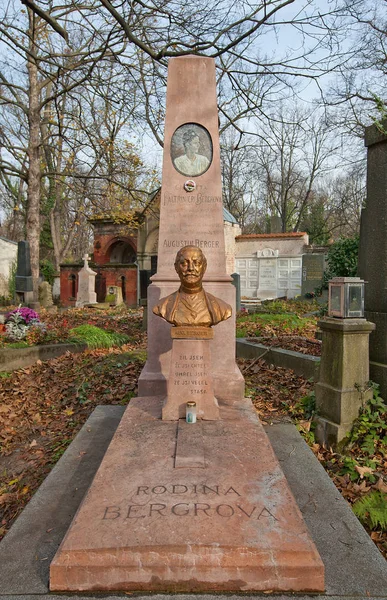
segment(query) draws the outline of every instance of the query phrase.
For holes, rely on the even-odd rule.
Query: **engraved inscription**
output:
[[[117,505],[111,505],[104,508],[102,514],[101,519],[105,521],[136,519],[171,516],[182,517],[217,518],[227,518],[236,517],[271,523],[279,520],[268,507],[253,505],[243,499],[242,494],[233,486],[227,486],[200,484],[181,484],[158,485],[152,486],[146,485],[138,486],[132,495],[134,502],[125,506]],[[198,495],[206,495],[206,501],[199,501]],[[173,496],[184,496],[184,501],[179,499],[174,500]]]
[[[185,240],[178,239],[168,240],[165,239],[163,242],[163,246],[166,248],[182,248],[186,246],[195,246],[201,249],[217,248],[221,247],[219,241],[213,240],[203,240],[199,239]]]
[[[174,386],[178,386],[184,388],[186,393],[192,396],[203,396],[208,394],[209,381],[207,376],[206,365],[204,359],[204,355],[199,354],[197,355],[180,355],[179,360],[174,363],[174,367],[175,371],[174,376]]]
[[[222,196],[212,196],[205,194],[200,193],[187,195],[180,194],[176,194],[165,192],[163,196],[163,203],[165,206],[173,204],[186,204],[200,206],[198,205],[218,204],[222,203]]]

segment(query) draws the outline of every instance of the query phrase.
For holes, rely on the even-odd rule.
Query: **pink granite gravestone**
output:
[[[171,360],[171,348],[170,325],[155,316],[151,311],[160,298],[167,296],[178,288],[179,281],[173,265],[178,249],[188,245],[195,245],[201,248],[207,258],[208,266],[203,282],[205,290],[222,299],[233,307],[233,318],[216,326],[211,344],[212,358],[212,373],[215,395],[219,400],[234,401],[244,397],[244,380],[235,362],[235,290],[226,269],[217,103],[216,92],[215,65],[213,59],[193,56],[187,56],[170,60],[168,75],[165,133],[158,253],[158,269],[148,290],[148,359],[139,381],[139,394],[143,396],[166,394]]]
[[[132,399],[91,485],[50,567],[50,591],[118,591],[205,592],[209,591],[320,592],[324,590],[324,567],[264,431],[249,400],[242,399],[243,379],[235,364],[235,317],[207,329],[207,335],[194,326],[173,327],[174,356],[171,362],[171,326],[150,311],[148,362],[142,374],[140,390],[149,390],[149,395]],[[148,304],[151,309],[159,299],[175,291],[179,284],[173,265],[177,247],[193,244],[202,246],[209,261],[204,288],[234,306],[233,289],[225,272],[214,61],[193,56],[171,60],[168,88],[159,253],[159,269],[150,287]],[[208,410],[209,417],[190,424],[182,418],[184,394],[171,392],[170,404],[164,402],[168,377],[169,383],[207,397],[206,404],[198,404],[199,412]],[[173,411],[172,420],[162,418],[163,409]],[[212,343],[211,359],[202,342]],[[213,375],[215,396],[212,390],[209,369]],[[204,338],[213,332],[214,340]],[[214,396],[222,400],[217,407]]]

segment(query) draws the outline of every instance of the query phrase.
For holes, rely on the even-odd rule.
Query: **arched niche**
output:
[[[110,246],[108,250],[109,263],[114,264],[132,264],[136,262],[136,252],[132,245],[126,240],[115,240]]]

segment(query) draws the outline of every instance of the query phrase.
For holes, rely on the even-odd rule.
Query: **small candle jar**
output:
[[[186,422],[189,423],[195,423],[196,421],[196,402],[192,401],[188,401],[186,404]]]

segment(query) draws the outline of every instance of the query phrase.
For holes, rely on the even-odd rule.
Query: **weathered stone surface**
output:
[[[302,259],[302,283],[301,294],[304,295],[308,293],[314,293],[315,289],[321,286],[324,274],[325,258],[323,253],[312,253],[310,254],[303,254]]]
[[[189,339],[173,339],[170,373],[167,386],[167,396],[162,411],[162,420],[177,420],[185,417],[187,401],[196,401],[198,419],[214,420],[219,419],[219,406],[214,394],[212,375],[210,344],[210,339]],[[190,335],[191,330],[195,336],[196,327],[172,328],[172,332],[183,329],[187,330],[186,335]],[[199,328],[207,330],[212,334],[212,328]]]
[[[107,294],[104,301],[110,305],[118,306],[123,304],[123,300],[122,291],[121,287],[115,286],[109,286],[107,290]]]
[[[45,308],[48,308],[53,306],[52,288],[50,284],[47,282],[42,282],[39,286],[39,301],[41,306]]]
[[[16,292],[31,292],[33,288],[31,267],[30,254],[29,242],[25,241],[18,241],[17,260],[17,270],[16,275],[15,286]]]
[[[51,565],[51,590],[85,591],[104,590],[219,591],[322,591],[324,587],[324,568],[270,445],[249,401],[243,401],[221,411],[222,421],[202,422],[181,428],[179,423],[160,421],[162,399],[154,397],[133,399],[127,410],[90,489]],[[175,467],[175,447],[181,433],[185,436],[183,448],[192,448],[193,463],[185,468]],[[200,444],[191,445],[187,438],[192,431],[192,437],[202,436],[203,452]],[[190,459],[186,449],[184,459]]]
[[[341,319],[327,318],[317,323],[322,331],[322,351],[318,381],[315,386],[316,396],[317,421],[316,438],[320,443],[334,445],[341,441],[350,430],[354,421],[358,416],[360,408],[368,398],[372,396],[372,390],[368,387],[369,377],[369,335],[376,326],[364,319]]]
[[[387,329],[387,238],[387,136],[374,125],[366,129],[365,142],[367,149],[367,197],[366,208],[362,210],[361,219],[358,272],[361,278],[366,280],[364,301],[365,317],[376,324],[376,330],[371,334],[370,341],[371,376],[380,386],[382,396],[387,398],[387,353],[386,349]]]
[[[97,296],[95,290],[95,280],[97,273],[90,268],[88,264],[88,257],[86,254],[84,257],[84,267],[80,271],[78,275],[78,288],[76,304],[77,307],[82,307],[89,304],[95,304],[97,301]]]

